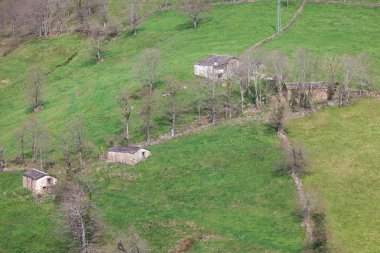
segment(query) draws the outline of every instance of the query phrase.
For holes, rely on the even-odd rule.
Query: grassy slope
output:
[[[271,49],[278,48],[291,55],[298,47],[305,47],[318,55],[334,54],[335,55],[351,54],[356,55],[363,51],[369,53],[373,59],[373,69],[375,85],[380,88],[380,44],[377,42],[380,41],[380,34],[378,31],[378,24],[380,21],[380,7],[375,8],[356,6],[347,6],[327,4],[315,4],[307,3],[304,11],[291,29],[286,32],[276,40],[268,43],[266,47]]]
[[[95,176],[96,193],[94,199],[105,223],[110,226],[107,230],[125,234],[130,224],[135,223],[143,238],[147,239],[153,252],[165,252],[176,247],[179,241],[195,234],[198,228],[211,238],[195,244],[189,252],[301,252],[303,235],[299,219],[291,213],[295,210],[294,195],[294,185],[289,177],[276,175],[272,172],[279,152],[275,147],[277,140],[275,135],[266,131],[263,127],[251,124],[240,126],[220,126],[192,136],[184,137],[151,147],[152,155],[146,162],[133,166],[115,166],[99,167]],[[137,175],[137,180],[127,180],[122,177],[128,175]],[[196,228],[187,224],[195,224]]]
[[[22,173],[9,173],[7,172],[0,175],[0,248],[0,253],[5,253],[9,252],[16,253],[58,252],[68,252],[68,240],[57,231],[52,220],[51,214],[56,210],[55,205],[47,202],[41,203],[37,203],[31,195],[21,186],[22,178]]]
[[[25,94],[26,72],[31,65],[39,62],[48,69],[64,61],[77,50],[80,54],[68,65],[53,72],[47,77],[44,91],[46,92],[45,110],[38,114],[38,118],[47,125],[50,130],[56,134],[65,127],[65,124],[76,116],[82,116],[89,129],[89,138],[97,144],[103,145],[108,134],[118,134],[121,130],[120,118],[117,112],[116,95],[126,88],[133,90],[140,86],[137,82],[131,69],[134,64],[137,55],[143,48],[154,47],[161,51],[162,61],[162,77],[169,75],[175,76],[177,80],[190,82],[194,80],[192,70],[194,62],[213,53],[227,53],[238,54],[251,45],[274,32],[275,19],[275,3],[261,2],[260,3],[229,6],[219,6],[212,9],[211,19],[205,20],[197,30],[188,28],[185,17],[173,11],[160,12],[149,19],[139,27],[139,33],[136,37],[132,37],[125,33],[119,38],[111,42],[108,46],[104,63],[96,64],[89,57],[88,47],[84,41],[79,38],[71,36],[63,36],[58,38],[43,40],[37,40],[27,43],[9,56],[0,58],[0,79],[10,80],[10,85],[0,85],[0,91],[4,97],[0,102],[1,111],[0,126],[2,133],[0,137],[0,143],[8,148],[8,154],[14,155],[15,145],[13,141],[16,128],[26,121],[31,114],[25,101]],[[142,139],[142,134],[138,130],[142,122],[137,118],[138,107],[135,111],[132,116],[132,132],[135,139]],[[191,85],[188,85],[188,89],[183,91],[181,102],[190,103],[193,99]],[[284,12],[284,21],[289,19],[298,6],[294,6]],[[157,119],[155,133],[167,131],[168,127],[161,125]],[[157,94],[158,103],[163,105],[162,97]],[[162,114],[162,106],[159,112],[155,114]],[[138,105],[141,101],[136,101],[134,105]],[[159,84],[158,89],[164,89]]]
[[[304,182],[307,187],[320,193],[326,207],[330,243],[346,252],[377,252],[380,238],[379,226],[380,214],[380,174],[379,170],[380,164],[378,157],[378,148],[380,144],[380,132],[379,128],[380,122],[380,100],[374,101],[364,101],[349,107],[340,109],[336,108],[317,113],[304,119],[294,121],[289,127],[290,138],[304,142],[309,155],[312,173],[304,178]]]

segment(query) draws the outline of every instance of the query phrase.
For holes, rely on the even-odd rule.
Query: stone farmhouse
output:
[[[312,103],[319,102],[328,101],[334,98],[334,93],[336,93],[337,85],[332,85],[326,82],[307,82],[303,83],[284,83],[282,87],[282,92],[283,96],[288,102],[292,104],[296,104],[300,105],[305,97],[307,95]]]
[[[198,62],[194,66],[194,75],[211,79],[226,79],[230,77],[233,73],[233,69],[240,65],[239,59],[233,56],[227,55],[212,55]]]
[[[150,156],[150,152],[147,150],[143,148],[132,146],[119,146],[121,147],[116,147],[112,148],[108,151],[107,158],[107,162],[110,163],[120,163],[125,164],[134,165],[139,162],[143,161],[148,157]]]
[[[25,172],[23,176],[23,187],[28,189],[29,190],[35,195],[40,195],[50,193],[53,187],[57,182],[56,178],[42,171],[35,169],[33,169],[33,170]]]

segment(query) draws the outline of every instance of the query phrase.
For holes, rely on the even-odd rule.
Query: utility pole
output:
[[[277,13],[277,33],[281,32],[281,0],[278,0]]]

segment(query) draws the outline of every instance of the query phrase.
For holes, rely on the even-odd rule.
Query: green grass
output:
[[[0,80],[9,80],[9,85],[0,85],[1,98],[0,105],[1,111],[0,128],[3,133],[0,137],[0,143],[7,148],[9,157],[15,155],[16,146],[14,140],[15,131],[33,115],[26,101],[27,70],[33,65],[38,64],[45,68],[46,72],[53,70],[55,66],[63,62],[74,53],[79,53],[69,65],[57,69],[46,77],[44,91],[44,110],[36,115],[56,137],[66,127],[68,122],[75,117],[81,117],[88,128],[89,139],[99,146],[104,146],[107,135],[120,134],[122,127],[117,109],[116,98],[118,93],[126,88],[133,92],[140,87],[132,70],[138,53],[145,48],[153,47],[160,50],[162,61],[160,80],[171,74],[188,89],[181,91],[181,102],[189,106],[194,100],[194,92],[199,90],[192,73],[195,62],[213,53],[226,54],[237,54],[274,32],[275,16],[275,3],[265,1],[260,3],[228,6],[218,6],[212,9],[211,16],[203,20],[198,30],[190,29],[185,17],[174,11],[165,11],[157,13],[141,25],[137,36],[132,36],[128,33],[124,33],[118,38],[111,41],[107,47],[104,62],[97,64],[89,57],[91,44],[76,36],[61,36],[56,38],[35,40],[26,43],[10,55],[0,58]],[[155,113],[155,128],[152,133],[157,134],[169,131],[169,127],[160,123],[164,113],[162,107],[165,102],[159,93],[164,89],[164,85],[157,85],[157,107]],[[136,141],[142,140],[141,121],[137,115],[141,101],[134,101],[135,108],[132,115],[131,126],[132,137]],[[297,9],[298,4],[284,11],[282,20],[287,21]],[[188,123],[195,116],[184,116],[183,120]]]
[[[338,56],[346,54],[358,55],[362,52],[366,52],[372,57],[373,63],[372,69],[375,87],[380,87],[380,44],[377,42],[380,41],[380,34],[378,31],[378,24],[380,21],[380,7],[372,8],[370,7],[307,3],[304,11],[292,27],[277,39],[266,44],[265,48],[270,49],[280,49],[290,55],[296,50],[301,47],[306,47],[312,52],[320,56],[329,55],[336,55]]]
[[[50,252],[63,253],[68,252],[68,248],[69,242],[65,236],[59,230],[59,225],[53,222],[53,213],[57,212],[57,207],[49,201],[38,204],[28,191],[22,188],[22,173],[5,172],[0,174],[0,253],[35,253]]]
[[[380,132],[379,128],[380,120],[380,100],[367,100],[345,108],[339,108],[329,109],[312,115],[306,118],[294,121],[288,127],[291,139],[304,142],[311,165],[311,174],[303,178],[307,188],[319,194],[326,208],[326,212],[329,235],[328,240],[331,245],[342,250],[341,252],[377,252],[380,235],[379,229],[380,209],[380,197],[378,193],[380,189],[380,163],[378,157],[378,150],[380,143]]]
[[[165,252],[176,247],[180,240],[196,234],[198,230],[203,230],[209,239],[196,243],[189,252],[300,252],[303,246],[304,235],[300,225],[301,219],[293,214],[295,210],[294,186],[290,177],[275,174],[273,169],[280,152],[276,146],[278,142],[276,135],[269,132],[262,126],[251,123],[240,126],[220,126],[192,136],[182,137],[150,148],[152,155],[148,160],[133,167],[124,165],[102,166],[93,169],[93,174],[95,188],[93,198],[95,202],[108,231],[114,231],[113,234],[126,233],[130,224],[135,224],[143,238],[147,240],[152,252]],[[125,179],[127,175],[137,176],[134,180]]]

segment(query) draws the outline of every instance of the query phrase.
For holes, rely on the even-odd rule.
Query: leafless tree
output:
[[[55,21],[57,26],[58,33],[61,34],[66,30],[66,27],[65,27],[68,21],[70,16],[70,12],[71,6],[72,5],[71,0],[54,0],[54,2],[53,6],[54,10],[53,12],[55,17]]]
[[[296,173],[300,175],[305,173],[308,171],[309,165],[307,160],[306,155],[305,149],[303,145],[298,145],[294,147],[293,147],[290,154],[288,155],[290,156],[288,159],[290,163],[291,167]]]
[[[274,130],[278,131],[282,129],[283,129],[284,125],[285,113],[285,105],[279,102],[280,103],[273,104],[272,107],[272,111],[269,118],[269,124]]]
[[[25,133],[27,138],[27,142],[29,145],[31,149],[32,155],[32,162],[35,163],[39,163],[39,164],[42,170],[43,169],[46,159],[46,154],[48,153],[50,146],[50,137],[48,133],[45,129],[42,124],[38,123],[36,119],[35,118],[31,118],[27,124],[25,128]]]
[[[25,1],[21,1],[5,0],[0,6],[0,15],[5,27],[9,26],[10,27],[12,32],[12,36],[18,41],[22,26],[26,23],[28,18],[26,14],[29,7],[29,4],[25,3]]]
[[[132,30],[134,35],[138,34],[137,33],[137,26],[139,21],[141,17],[141,4],[140,0],[127,0],[126,3],[127,7],[126,5],[128,19],[129,25],[130,26]]]
[[[72,233],[75,237],[80,243],[82,253],[88,253],[89,241],[89,237],[92,232],[91,227],[90,220],[91,222],[90,214],[91,202],[89,198],[81,186],[77,183],[67,183],[62,199],[62,209],[66,217]]]
[[[195,29],[198,27],[202,14],[207,8],[208,6],[205,0],[182,0],[179,4],[178,6],[179,10],[183,12],[188,18],[189,20],[192,24]]]
[[[5,166],[5,160],[4,153],[4,151],[5,153],[4,148],[0,147],[0,171],[2,171],[2,170]]]
[[[20,154],[18,156],[16,160],[17,160],[17,162],[21,164],[24,163],[25,159],[25,138],[26,132],[27,130],[25,126],[23,126],[17,131],[16,138],[18,142],[18,146]]]
[[[32,2],[33,4],[31,13],[36,26],[38,36],[45,36],[45,37],[49,35],[53,17],[53,4],[51,0],[33,0]]]
[[[143,85],[143,89],[145,90],[145,101],[143,111],[144,119],[144,123],[146,135],[147,142],[149,145],[151,137],[150,134],[152,124],[151,123],[151,118],[153,98],[153,93],[154,85],[157,80],[157,72],[160,62],[160,55],[158,50],[150,48],[143,50],[139,56],[136,67],[136,72],[141,81]]]
[[[74,138],[74,142],[75,152],[77,155],[78,153],[79,167],[81,170],[85,165],[85,160],[87,159],[91,149],[90,144],[85,139],[85,126],[82,120],[78,119],[75,119],[72,123],[70,127]]]
[[[40,106],[41,106],[42,100],[42,92],[43,74],[40,68],[36,67],[29,71],[28,96],[30,105],[35,109]]]
[[[125,92],[127,91],[120,93],[117,99],[118,104],[121,110],[121,112],[123,119],[124,130],[122,136],[123,141],[123,145],[127,145],[129,141],[129,122],[132,108],[131,101],[131,100],[127,92]]]
[[[99,11],[99,15],[101,19],[102,25],[103,23],[103,28],[105,28],[107,23],[108,23],[108,0],[99,0],[98,6]]]
[[[103,59],[103,54],[105,43],[104,39],[103,38],[100,34],[96,34],[92,39],[92,46],[93,50],[92,53],[94,58],[95,58],[97,62],[101,62]]]
[[[232,91],[232,84],[229,82],[228,81],[225,85],[224,94],[223,92],[224,102],[224,109],[225,117],[230,119],[232,118],[233,108],[233,103],[232,98],[233,100]]]
[[[209,94],[208,103],[210,113],[209,122],[213,124],[216,124],[217,115],[218,111],[217,104],[218,106],[217,92],[217,88],[219,80],[217,79],[211,79],[207,81],[206,80],[206,84],[208,89]]]
[[[148,253],[149,251],[148,245],[147,245],[146,241],[141,238],[138,234],[134,226],[132,225],[130,229],[128,238],[124,241],[125,240],[119,240],[117,247],[119,251],[127,253]]]
[[[286,71],[288,62],[288,57],[281,52],[276,50],[275,50],[271,52],[270,52],[265,59],[265,62],[267,67],[269,71],[274,77],[276,81],[276,84],[278,92],[280,92],[283,84],[287,77],[286,75]]]
[[[296,82],[301,83],[305,83],[307,80],[307,78],[309,70],[309,53],[307,49],[305,48],[298,48],[295,52],[293,56],[294,60],[295,58],[296,64],[295,63],[296,68],[293,70],[296,74]]]
[[[341,57],[342,74],[343,80],[343,81],[341,86],[339,90],[339,106],[345,105],[345,104],[349,102],[350,94],[349,86],[352,80],[355,75],[356,67],[356,60],[354,56],[349,55],[345,55]]]
[[[322,68],[326,75],[327,80],[329,83],[328,100],[334,99],[333,98],[333,97],[336,91],[336,88],[337,78],[339,74],[340,68],[340,62],[339,58],[333,55],[326,55],[323,59],[322,64]]]
[[[364,88],[368,88],[366,89],[371,90],[373,89],[373,85],[372,78],[370,72],[370,68],[372,61],[371,56],[367,53],[363,52],[358,56],[357,61],[357,73],[356,71],[357,76],[357,80],[360,92],[361,93]]]
[[[169,83],[166,91],[164,95],[164,96],[168,98],[168,112],[171,124],[171,136],[173,137],[175,134],[177,115],[178,117],[178,110],[177,95],[179,88],[174,82],[174,81],[171,77],[168,81]]]

